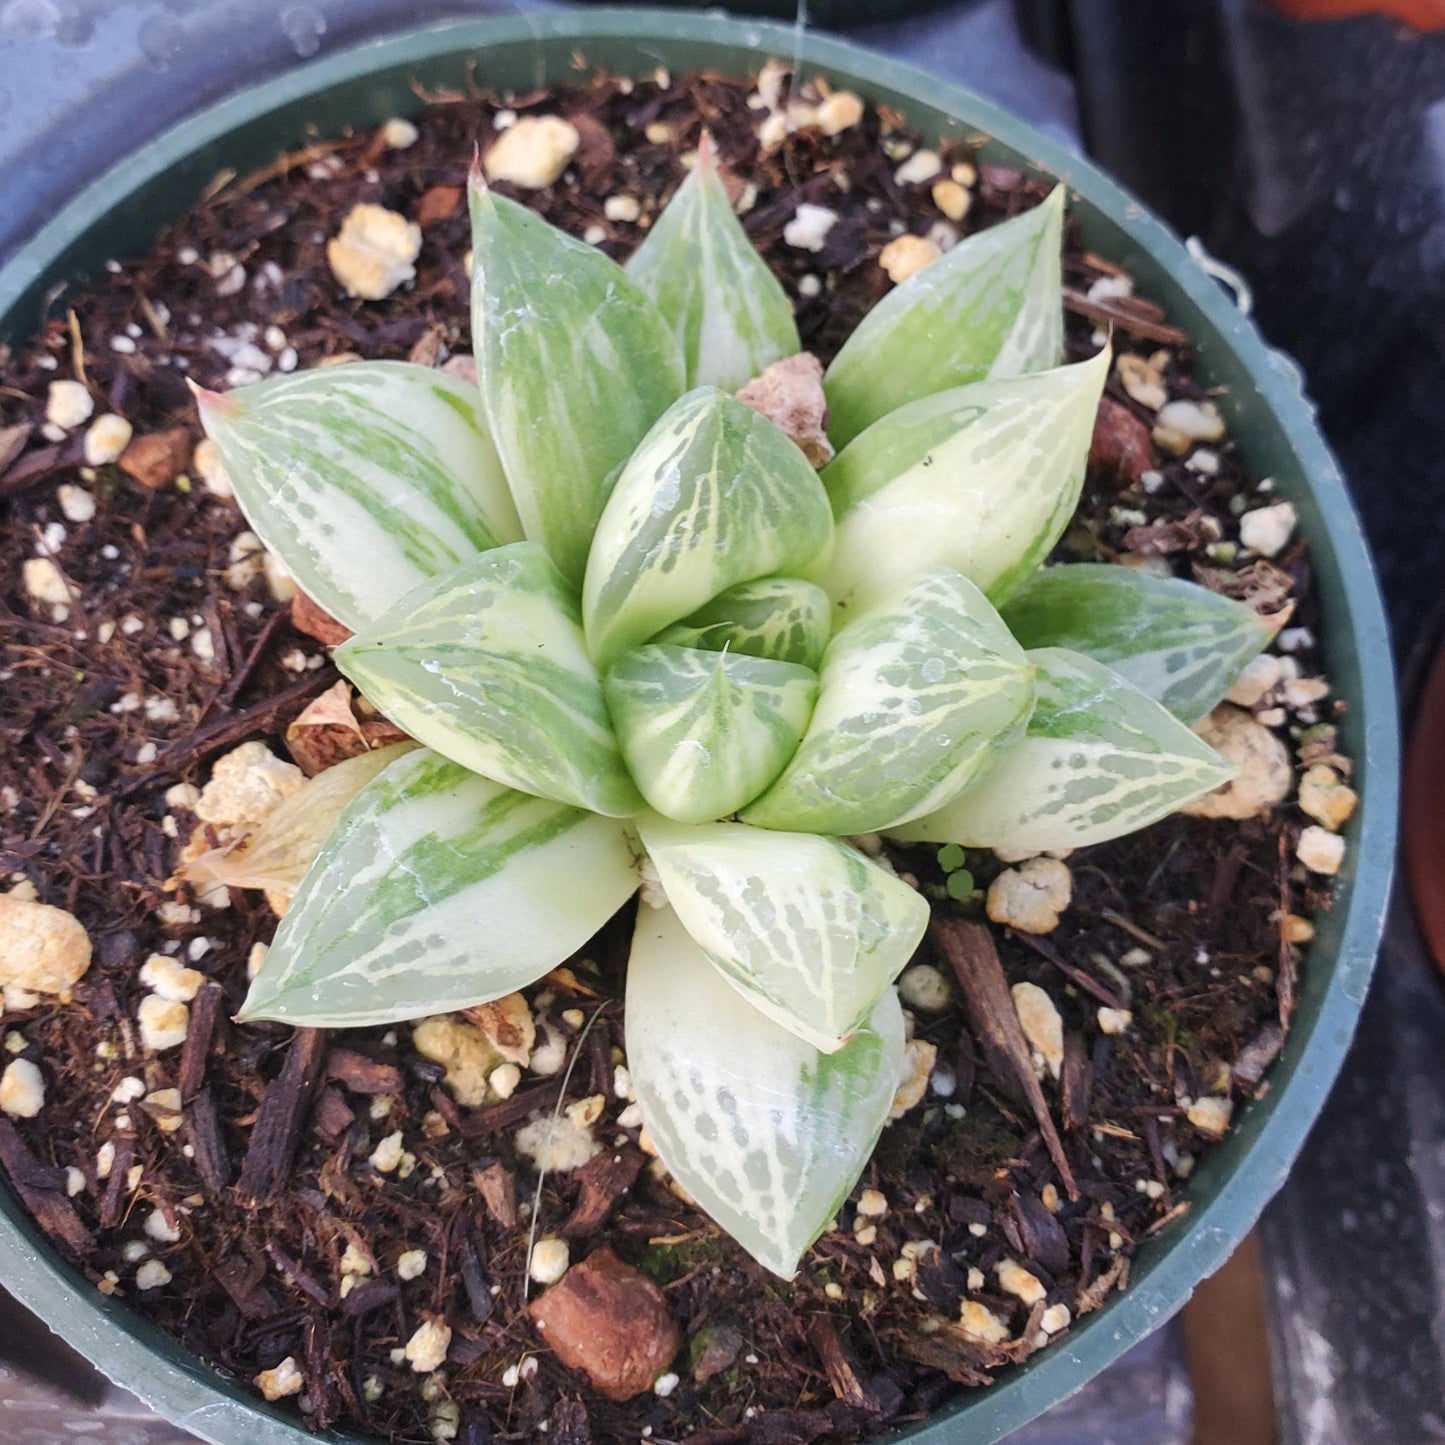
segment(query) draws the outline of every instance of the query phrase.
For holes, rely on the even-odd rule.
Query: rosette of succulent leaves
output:
[[[892,983],[921,941],[930,905],[877,857],[876,837],[1039,852],[1088,845],[1143,827],[1230,778],[1231,768],[1191,731],[1270,635],[1251,610],[1191,584],[1112,565],[1043,565],[1076,508],[1109,353],[1062,365],[1062,187],[1040,207],[968,238],[882,299],[848,339],[824,376],[835,458],[818,473],[792,439],[733,393],[801,345],[789,300],[737,221],[708,147],[625,268],[472,177],[472,334],[479,387],[410,363],[364,362],[298,373],[199,401],[247,521],[313,599],[356,634],[333,654],[344,676],[417,743],[322,772],[305,810],[311,858],[241,1016],[328,1027],[377,1025],[477,1005],[533,983],[586,945],[647,878],[625,982],[625,1056],[647,1130],[667,1169],[710,1216],[766,1267],[787,1278],[854,1186],[890,1113],[905,1051],[905,1020]]]

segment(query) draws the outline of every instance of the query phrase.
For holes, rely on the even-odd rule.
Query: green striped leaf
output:
[[[648,1133],[667,1169],[707,1213],[762,1265],[783,1278],[792,1278],[804,1253],[842,1206],[877,1143],[898,1085],[904,1052],[903,1015],[893,989],[884,993],[869,1019],[846,1046],[833,1054],[823,1054],[762,1015],[722,978],[670,909],[640,909],[627,979],[625,1044],[628,1066]]]
[[[755,248],[734,213],[719,172],[712,143],[704,131],[693,168],[626,265],[627,275],[653,300],[674,331],[684,357],[688,388],[707,384],[736,392],[771,364],[802,349],[790,302],[782,287]]]
[[[936,812],[888,831],[897,838],[1034,852],[1086,846],[1135,832],[1230,779],[1236,770],[1155,700],[1143,695],[1101,663],[1065,649],[1046,648],[1027,654],[1037,667],[1037,703],[1024,738],[1008,749],[983,779]]]
[[[644,815],[637,828],[673,909],[686,930],[730,982],[761,1012],[822,1052],[836,1052],[861,1025],[912,955],[928,923],[930,907],[918,892],[846,843],[813,835],[783,834],[731,823],[687,826]]]
[[[996,604],[1040,565],[1066,527],[1080,495],[1100,395],[1109,370],[1109,349],[1086,362],[1021,377],[977,383],[928,396],[894,411],[859,435],[822,473],[837,519],[833,557],[819,580],[840,609],[857,609],[937,565],[951,566],[979,586]]]
[[[794,663],[817,670],[829,639],[832,619],[829,598],[820,587],[797,578],[776,577],[753,580],[728,589],[687,618],[665,629],[654,640],[660,643],[736,653]]]
[[[777,573],[796,573],[814,564],[831,537],[832,517],[824,487],[800,450],[770,421],[715,388],[698,388],[677,401],[658,421],[630,458],[602,515],[588,562],[582,601],[587,637],[595,659],[604,668],[633,646],[690,614],[733,585]]]
[[[818,674],[797,665],[736,654],[651,644],[624,656],[605,677],[604,695],[627,766],[648,804],[665,816],[687,822],[703,822],[729,815],[757,796],[782,770],[805,732],[818,692]]]
[[[633,847],[624,824],[502,787],[421,749],[391,764],[347,809],[295,896],[241,1012],[242,1019],[274,1019],[309,1027],[362,1027],[454,1010],[499,998],[534,981],[582,947],[625,902],[637,885]]]
[[[275,378],[222,395],[197,391],[202,426],[216,447],[246,520],[312,599],[351,630],[363,628],[414,587],[476,552],[520,539],[523,533],[473,388],[435,370],[400,362],[359,362]]]
[[[528,538],[544,545],[569,583],[580,585],[593,531],[619,470],[647,430],[684,389],[684,367],[672,331],[650,299],[602,251],[565,235],[528,209],[490,191],[475,175],[470,190],[473,248],[472,330],[483,408]]]
[[[973,234],[884,297],[852,333],[825,374],[832,442],[841,449],[864,429],[898,407],[929,394],[987,378],[1011,376],[1058,366],[1062,356],[1061,254],[1064,193],[1060,185],[1044,203],[1012,219]]]
[[[586,652],[574,599],[545,551],[535,542],[520,542],[484,553],[407,595],[395,608],[336,650],[335,662],[376,707],[412,736],[449,759],[510,787],[612,816],[628,816],[642,805],[617,752],[596,672]]]
[[[819,699],[803,743],[779,780],[741,815],[745,822],[776,829],[846,835],[878,830],[935,810],[966,786],[1003,742],[1022,727],[1032,705],[1032,668],[983,594],[961,574],[942,567],[842,628],[824,655]]]
[[[1025,581],[1004,609],[1005,620],[1024,647],[1060,647],[1079,652],[1106,664],[1137,689],[1161,703],[1180,720],[1191,725],[1209,713],[1223,697],[1243,667],[1267,645],[1275,631],[1252,608],[1184,580],[1151,576],[1130,568],[1106,564],[1078,564],[1046,568]]]

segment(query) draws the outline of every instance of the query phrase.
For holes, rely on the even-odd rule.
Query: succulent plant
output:
[[[918,946],[930,913],[924,897],[853,840],[858,834],[1028,850],[1070,848],[1138,829],[1229,778],[1231,769],[1190,731],[1269,636],[1250,610],[1193,586],[1111,566],[1042,566],[1077,505],[1108,354],[1062,366],[1061,188],[1043,205],[964,241],[883,299],[842,349],[824,378],[838,454],[819,474],[788,435],[730,393],[800,347],[787,295],[745,237],[708,148],[625,269],[472,177],[473,338],[479,388],[413,364],[365,361],[200,397],[201,411],[249,522],[312,598],[354,633],[334,661],[372,703],[421,745],[353,773],[349,804],[332,788],[326,834],[253,985],[242,1016],[345,1028],[474,1006],[532,983],[582,948],[652,875],[636,928],[626,992],[626,1056],[648,1131],[669,1171],[762,1264],[787,1277],[854,1185],[890,1112],[905,1050],[904,1018],[892,983]]]

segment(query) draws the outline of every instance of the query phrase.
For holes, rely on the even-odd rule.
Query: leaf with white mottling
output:
[[[692,170],[667,205],[625,267],[628,275],[656,304],[673,329],[685,358],[688,386],[711,385],[735,392],[773,363],[802,349],[790,301],[778,280],[760,256],[732,210],[708,136],[705,132]]]
[[[745,822],[782,830],[847,835],[883,829],[932,811],[963,789],[1027,718],[1032,704],[1032,668],[983,594],[961,574],[942,567],[842,628],[823,657],[820,695],[810,726],[792,762],[776,783],[741,814]]]
[[[930,907],[920,893],[843,841],[811,835],[784,834],[728,822],[689,826],[643,815],[638,830],[670,904],[687,931],[735,987],[759,1010],[817,1049],[834,1053],[859,1026],[914,953],[927,925]]]
[[[688,617],[667,628],[653,640],[659,643],[738,653],[802,665],[817,670],[829,639],[832,621],[829,597],[819,586],[796,578],[776,577],[753,580],[728,589]]]
[[[1230,779],[1236,770],[1156,701],[1142,694],[1101,663],[1065,649],[1045,648],[1027,654],[1037,667],[1037,704],[1024,738],[1007,750],[983,779],[936,812],[888,831],[897,838],[1033,852],[1086,846],[1119,837],[1147,826]]]
[[[614,816],[630,816],[642,803],[625,770],[612,733],[597,673],[587,654],[574,599],[545,551],[535,542],[522,542],[484,553],[403,598],[394,609],[337,649],[334,661],[372,703],[409,734],[457,763],[519,790]]]
[[[1130,568],[1106,564],[1075,564],[1046,568],[1025,581],[1003,610],[1004,619],[1024,647],[1066,647],[1108,665],[1113,671],[1189,725],[1208,714],[1223,697],[1243,667],[1267,645],[1275,630],[1250,607],[1181,579],[1155,577]]]
[[[637,885],[633,845],[624,823],[506,789],[424,749],[393,762],[348,808],[300,887],[240,1013],[246,1019],[274,1019],[309,1027],[362,1027],[464,1008],[506,995],[533,982],[582,947],[626,901]]]
[[[979,382],[923,398],[889,414],[858,436],[822,473],[837,518],[833,556],[819,580],[840,608],[857,609],[937,565],[951,566],[977,584],[996,604],[1038,567],[1068,524],[1080,495],[1100,395],[1108,373],[1109,349],[1080,364],[1005,380]]]
[[[589,646],[601,668],[738,583],[778,573],[794,574],[815,563],[832,535],[832,515],[824,488],[800,450],[767,419],[715,388],[698,388],[677,401],[658,421],[628,461],[602,515],[587,565],[582,606]]]
[[[688,822],[704,822],[731,814],[758,795],[781,772],[805,731],[818,691],[818,674],[801,666],[738,654],[650,644],[625,655],[604,678],[604,695],[621,750],[634,780],[650,805],[665,816]]]
[[[312,599],[353,631],[365,626],[415,586],[474,553],[519,539],[523,532],[474,390],[444,373],[407,363],[377,360],[277,377],[222,395],[198,390],[199,413],[251,526]]]
[[[824,383],[830,409],[829,435],[839,449],[884,415],[920,397],[982,379],[1006,377],[1058,366],[1063,348],[1061,252],[1064,197],[1061,185],[1040,205],[1008,221],[977,232],[894,289],[865,316],[828,368]]]
[[[647,430],[684,389],[684,368],[675,337],[654,304],[613,260],[594,247],[565,235],[529,209],[493,193],[475,178],[470,189],[473,246],[472,333],[483,407],[528,539],[543,543],[570,584],[580,585],[593,531],[619,470]]]
[[[847,1199],[880,1135],[899,1082],[905,1045],[902,1015],[894,990],[886,991],[866,1024],[842,1050],[824,1055],[758,1012],[722,976],[669,909],[639,911],[627,979],[625,1038],[627,1062],[647,1132],[667,1169],[706,1212],[763,1266],[790,1279],[804,1253]]]

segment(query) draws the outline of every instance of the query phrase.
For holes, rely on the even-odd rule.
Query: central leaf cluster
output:
[[[1108,354],[1062,367],[1061,197],[971,238],[884,298],[844,346],[824,377],[836,457],[819,475],[796,443],[732,393],[800,347],[788,298],[741,230],[707,144],[627,270],[473,179],[473,339],[479,387],[403,363],[356,363],[200,400],[246,517],[314,599],[355,633],[334,658],[367,699],[422,746],[356,776],[355,793],[308,870],[247,1001],[246,1015],[329,1026],[381,1023],[479,1003],[532,983],[584,945],[653,872],[668,906],[639,909],[627,990],[626,1054],[649,1132],[667,1165],[699,1203],[763,1263],[787,1276],[853,1185],[888,1115],[904,1055],[904,1019],[891,984],[918,945],[929,915],[922,895],[846,840],[861,833],[1031,850],[1075,846],[1139,828],[1230,775],[1186,725],[1212,706],[1266,635],[1248,610],[1187,585],[1106,567],[1040,568],[1076,506]]]

